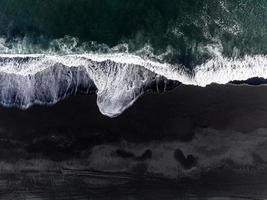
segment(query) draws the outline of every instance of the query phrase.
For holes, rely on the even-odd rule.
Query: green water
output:
[[[267,54],[267,0],[261,0],[0,0],[0,34],[4,39],[7,46],[14,42],[14,38],[27,38],[27,43],[37,45],[41,49],[49,48],[53,39],[63,38],[67,36],[79,39],[79,45],[87,44],[85,49],[92,49],[113,47],[119,44],[128,44],[118,51],[134,52],[141,49],[141,53],[148,56],[155,55],[166,62],[182,64],[190,68],[203,62],[218,53],[228,57],[241,57],[246,55]],[[88,45],[93,41],[99,46]],[[66,43],[73,42],[66,39]]]

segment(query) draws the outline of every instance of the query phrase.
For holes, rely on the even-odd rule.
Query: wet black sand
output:
[[[96,96],[77,96],[68,98],[53,106],[35,106],[25,111],[14,108],[0,108],[0,162],[9,164],[1,164],[1,199],[37,198],[42,199],[86,199],[90,198],[97,199],[158,199],[205,199],[209,197],[230,197],[240,199],[252,197],[262,199],[267,197],[266,191],[267,181],[264,171],[249,171],[250,176],[239,175],[235,177],[229,172],[218,172],[201,175],[192,180],[182,180],[176,181],[153,177],[136,174],[130,174],[111,175],[84,168],[85,162],[80,170],[81,163],[77,162],[77,171],[62,167],[58,162],[67,162],[75,160],[82,160],[88,156],[93,146],[103,144],[116,144],[124,141],[137,144],[144,144],[154,141],[160,142],[178,140],[183,141],[189,145],[197,129],[211,128],[218,130],[237,131],[248,134],[259,128],[267,128],[267,86],[256,86],[212,85],[204,88],[189,86],[180,86],[174,90],[163,94],[149,94],[141,98],[128,110],[117,118],[108,118],[100,114],[95,102]],[[113,194],[108,197],[102,194],[109,193]],[[73,161],[70,167],[75,168]]]
[[[173,137],[177,137],[183,140],[189,140],[192,136],[192,130],[199,128],[208,127],[223,130],[233,130],[245,132],[250,132],[258,128],[262,128],[267,127],[267,86],[239,86],[229,85],[225,86],[217,85],[212,85],[205,88],[189,86],[180,86],[174,90],[163,94],[149,94],[142,97],[128,110],[120,116],[116,118],[109,118],[101,115],[95,102],[96,96],[77,96],[68,98],[52,106],[34,106],[27,110],[21,110],[14,108],[0,108],[0,133],[3,138],[12,137],[24,140],[44,136],[60,134],[72,137],[91,137],[93,134],[99,136],[96,142],[105,141],[109,142],[113,140],[122,139],[137,141],[143,141],[157,139],[167,139]]]

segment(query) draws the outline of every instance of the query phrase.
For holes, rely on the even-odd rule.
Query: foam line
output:
[[[107,116],[114,117],[120,114],[135,102],[145,91],[148,86],[158,81],[167,80],[172,80],[177,81],[186,85],[206,86],[212,83],[225,84],[234,81],[246,80],[255,77],[267,79],[267,56],[263,55],[247,56],[237,59],[233,59],[217,56],[200,65],[195,67],[191,72],[182,66],[169,64],[142,58],[136,55],[124,53],[103,54],[90,53],[86,54],[54,55],[40,54],[0,54],[1,96],[1,102],[5,105],[13,105],[25,108],[35,103],[47,103],[44,96],[47,95],[51,100],[49,102],[56,102],[67,95],[69,86],[73,87],[73,80],[77,86],[87,84],[96,86],[98,96],[97,103],[101,112]],[[64,95],[58,95],[65,82],[69,83]],[[82,78],[74,77],[82,71]],[[39,96],[42,96],[40,101]]]

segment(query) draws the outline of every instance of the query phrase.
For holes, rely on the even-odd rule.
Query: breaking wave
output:
[[[88,55],[68,55],[62,56],[56,55],[52,56],[46,55],[0,55],[0,95],[1,103],[6,106],[15,106],[23,108],[27,108],[34,104],[53,104],[66,97],[72,95],[79,93],[91,93],[96,91],[97,95],[97,103],[101,112],[107,116],[114,117],[120,114],[134,102],[141,95],[147,91],[151,91],[153,85],[156,85],[156,90],[160,90],[164,91],[170,87],[178,84],[154,73],[139,65],[121,63],[117,63],[109,59],[101,61],[97,61],[93,59]]]
[[[101,112],[109,117],[113,117],[117,116],[130,106],[143,94],[149,91],[164,91],[175,87],[181,83],[187,85],[193,85],[203,87],[213,83],[224,84],[235,81],[244,81],[256,77],[267,79],[267,57],[264,55],[245,56],[241,58],[228,58],[223,56],[218,48],[214,47],[208,47],[211,54],[212,58],[197,66],[190,70],[182,65],[177,65],[166,62],[159,57],[153,55],[149,57],[141,56],[140,51],[130,53],[126,51],[118,50],[121,45],[109,50],[109,52],[104,53],[100,51],[75,51],[64,43],[60,44],[60,50],[54,51],[50,49],[43,51],[35,52],[31,49],[17,43],[15,47],[7,48],[2,42],[2,50],[0,56],[0,100],[2,105],[9,106],[16,106],[22,108],[27,108],[34,104],[53,104],[66,97],[79,93],[83,93],[87,94],[96,92],[97,96],[97,104]]]
[[[137,3],[130,0],[104,0],[100,3],[96,0],[87,1],[77,0],[47,2],[30,0],[13,1],[3,0],[0,4],[2,11],[0,15],[0,60],[1,92],[0,101],[3,105],[27,108],[34,103],[45,104],[52,104],[68,96],[80,93],[97,93],[97,103],[102,113],[111,117],[117,116],[136,101],[141,95],[149,91],[162,91],[176,87],[179,83],[204,87],[210,84],[243,83],[247,80],[255,77],[267,79],[266,32],[266,16],[267,6],[266,1],[228,0],[197,0],[193,1],[155,0],[149,2],[141,0]]]
[[[179,83],[190,85],[205,86],[212,83],[225,84],[237,80],[246,80],[255,77],[267,78],[267,56],[247,56],[241,59],[228,59],[221,57],[214,58],[190,71],[180,66],[148,60],[142,58],[131,54],[117,53],[119,54],[88,54],[66,55],[52,55],[38,54],[32,55],[18,55],[10,54],[0,55],[0,70],[1,104],[8,106],[17,106],[23,108],[27,108],[33,104],[53,104],[66,97],[72,95],[79,93],[88,93],[96,91],[97,95],[97,103],[101,112],[107,116],[114,117],[120,114],[131,105],[154,84],[159,85],[163,83],[166,85],[171,82],[174,87]]]

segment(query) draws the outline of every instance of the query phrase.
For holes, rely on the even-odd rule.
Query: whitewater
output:
[[[175,65],[144,58],[130,53],[87,53],[83,54],[56,55],[52,54],[0,54],[0,100],[2,105],[7,106],[15,106],[25,109],[34,104],[53,104],[66,97],[80,93],[86,94],[96,92],[97,96],[97,104],[101,112],[110,117],[116,117],[129,107],[142,95],[151,90],[151,85],[162,85],[166,86],[171,82],[175,87],[179,83],[187,85],[191,85],[204,87],[213,83],[222,84],[226,84],[233,81],[245,80],[256,77],[267,79],[267,56],[263,55],[245,56],[241,58],[227,58],[219,54],[190,70],[180,65]]]

